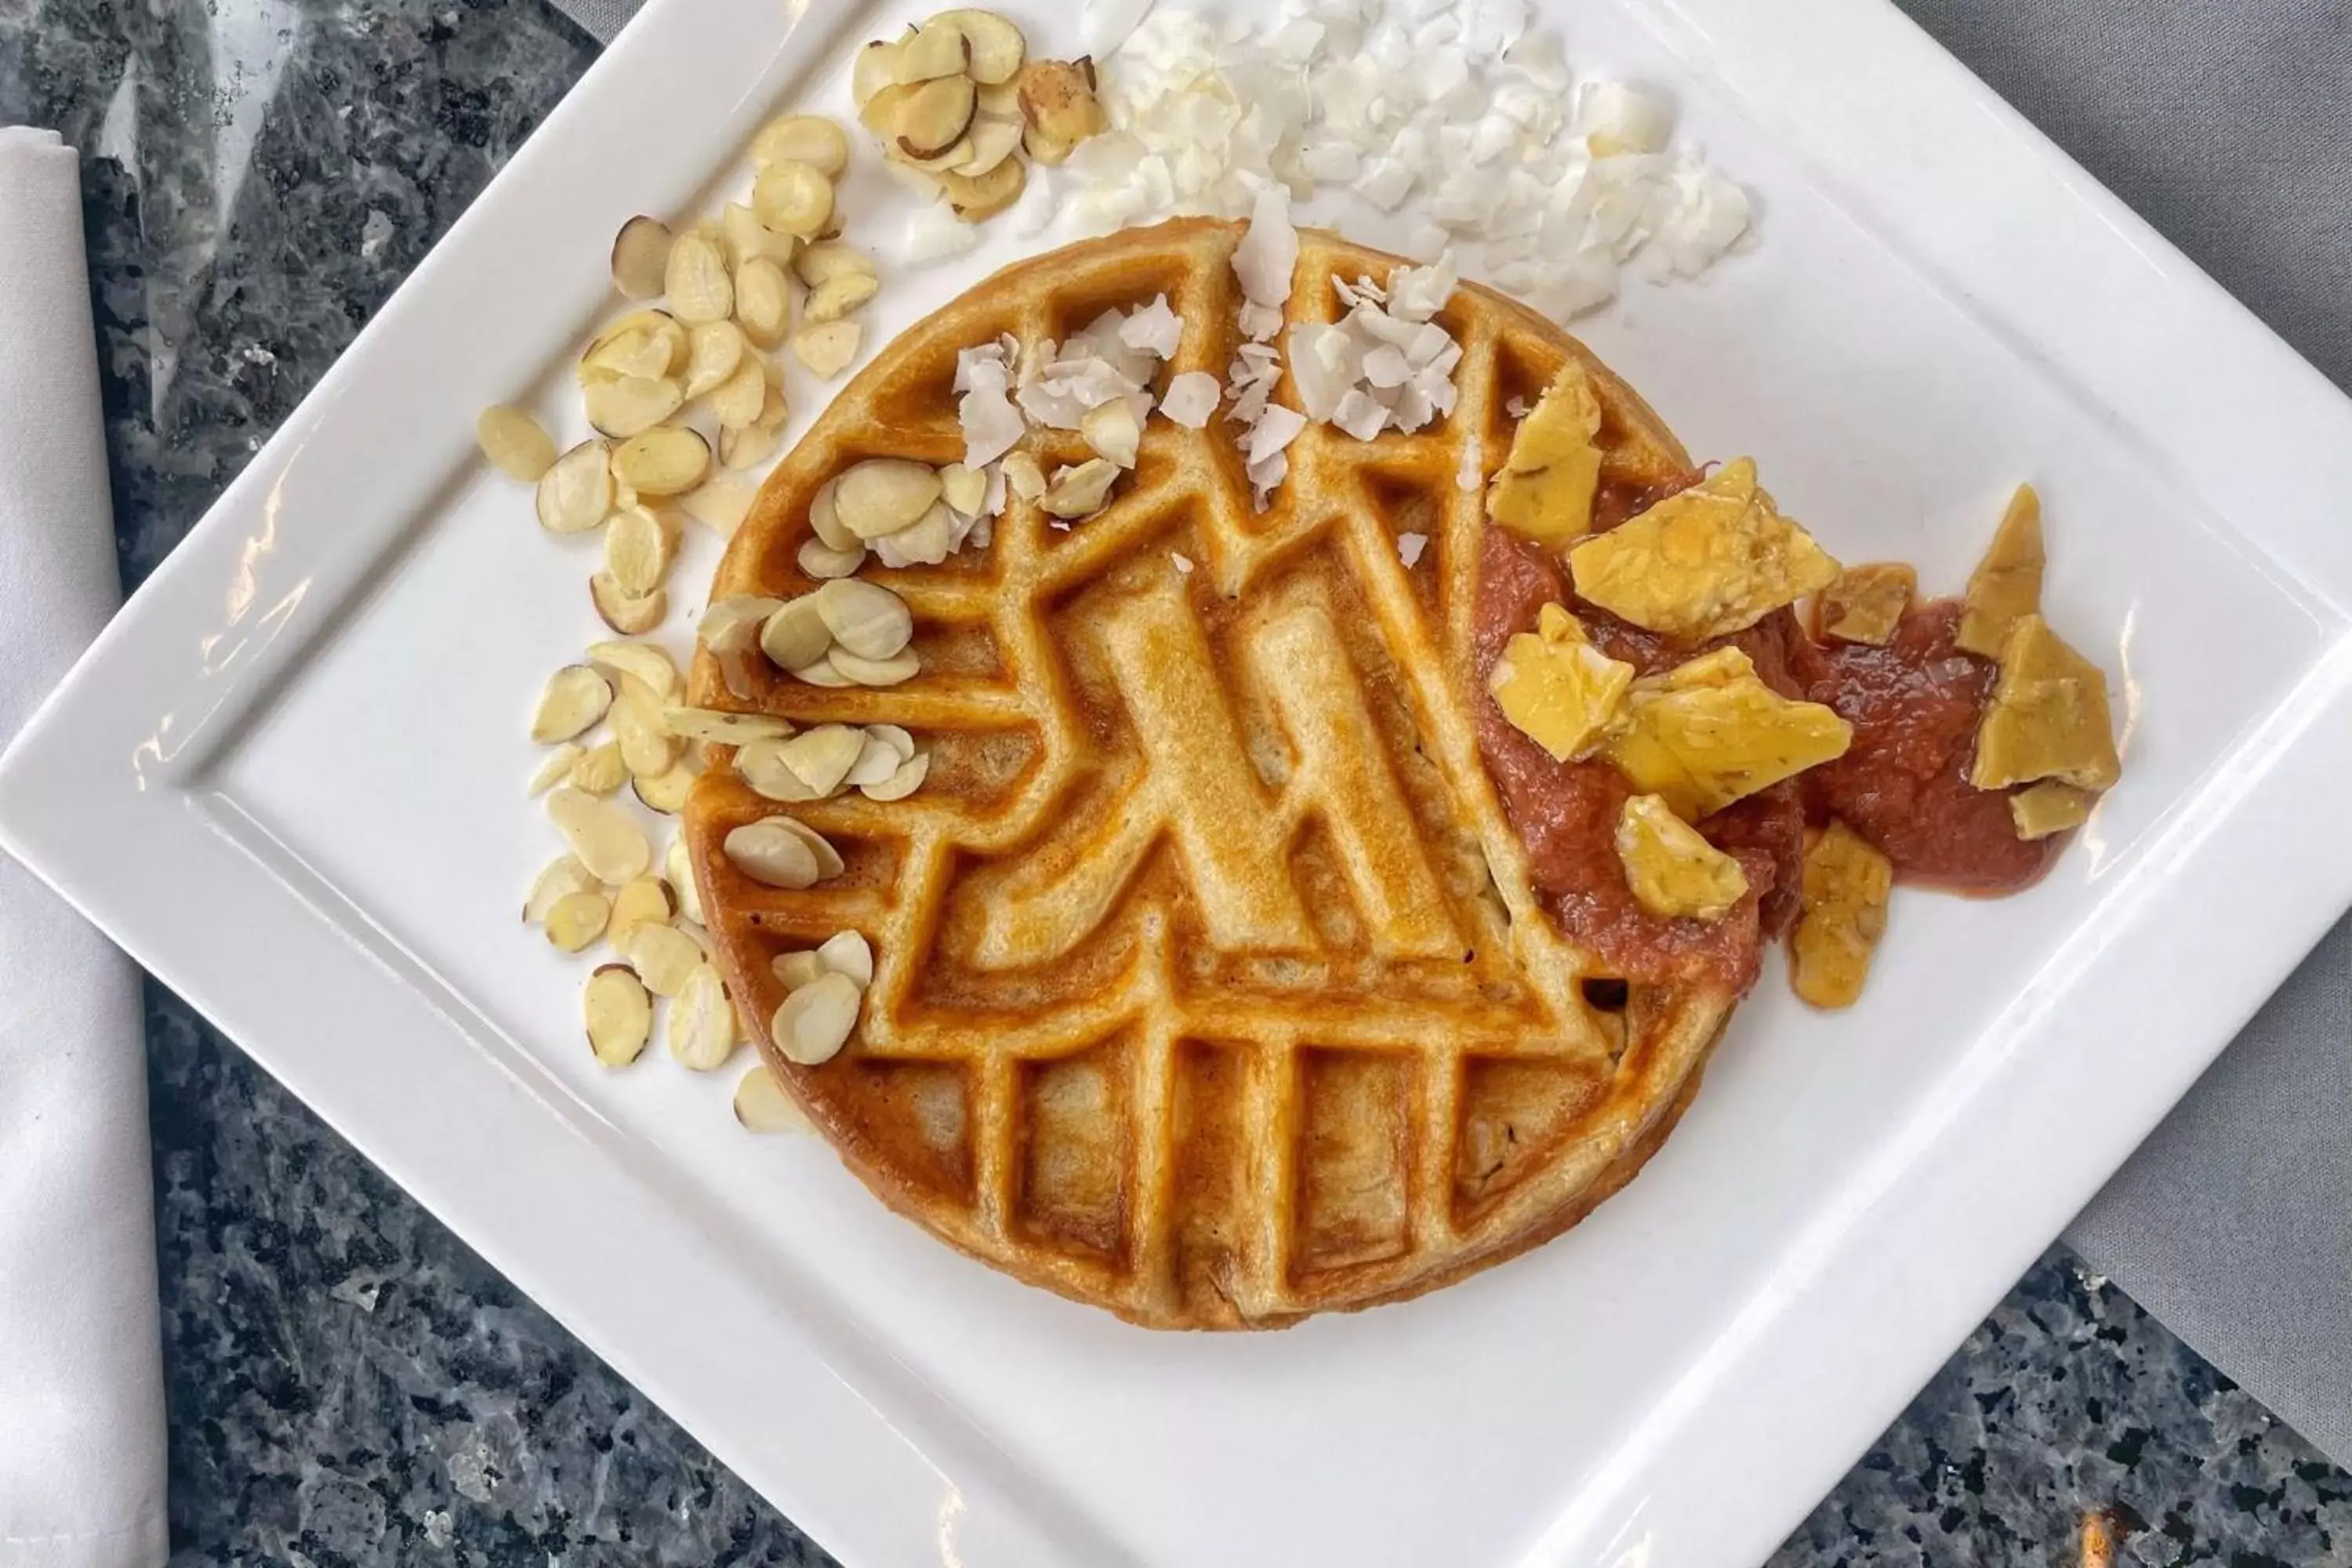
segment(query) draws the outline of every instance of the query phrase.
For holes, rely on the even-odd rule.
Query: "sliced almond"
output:
[[[1076,62],[1044,59],[1027,61],[1017,77],[1020,101],[1025,122],[1037,135],[1030,141],[1034,155],[1042,141],[1045,152],[1060,151],[1060,157],[1041,157],[1040,162],[1059,163],[1075,146],[1107,127],[1108,121],[1097,94],[1091,60],[1083,58]]]
[[[736,869],[755,882],[793,891],[814,886],[820,876],[816,857],[803,838],[779,825],[789,819],[772,817],[732,829],[722,842],[722,854]]]
[[[608,935],[616,948],[637,926],[647,923],[668,923],[675,912],[671,894],[660,878],[643,874],[624,885],[614,896]]]
[[[785,804],[803,804],[821,798],[816,791],[782,759],[783,739],[751,742],[740,747],[734,758],[734,767],[748,787],[764,798]]]
[[[770,230],[751,206],[740,203],[729,203],[722,211],[721,232],[730,266],[738,271],[748,261],[764,258],[782,263],[790,261],[798,244],[796,237]]]
[[[870,799],[879,802],[895,802],[912,795],[927,777],[929,757],[929,752],[916,756],[901,765],[889,780],[880,784],[862,786],[861,793]]]
[[[824,581],[846,577],[856,573],[864,563],[866,552],[862,542],[851,550],[835,550],[826,545],[820,540],[813,538],[803,542],[797,553],[797,563],[803,574],[814,580]]]
[[[572,786],[601,797],[613,795],[628,781],[629,773],[620,745],[615,742],[606,742],[585,751],[576,759],[567,776],[567,781]]]
[[[645,805],[661,815],[675,816],[684,809],[698,775],[690,765],[681,762],[660,774],[635,776],[632,790]]]
[[[562,899],[574,893],[602,892],[603,884],[573,856],[567,853],[548,864],[537,877],[528,893],[521,915],[526,924],[542,923],[552,907]]]
[[[852,77],[853,100],[861,110],[880,92],[899,83],[898,64],[903,40],[877,40],[865,46],[854,58]]]
[[[879,287],[877,278],[870,274],[844,272],[812,289],[803,306],[803,321],[813,325],[819,325],[839,320],[874,296]]]
[[[830,689],[847,689],[856,684],[832,667],[830,650],[826,657],[810,664],[793,668],[788,672],[794,679],[808,685]]]
[[[756,489],[744,481],[722,473],[678,499],[679,509],[723,538],[730,538],[744,520],[756,496]]]
[[[837,500],[840,481],[837,477],[820,486],[811,498],[808,512],[810,525],[817,539],[828,547],[843,550],[862,547],[862,542],[842,523],[838,516]]]
[[[781,824],[783,830],[797,837],[809,847],[817,866],[819,880],[824,880],[840,876],[845,868],[845,861],[834,846],[819,832],[793,817],[781,816],[772,819]]]
[[[722,429],[748,427],[757,423],[765,405],[768,389],[763,364],[755,357],[746,359],[730,380],[712,394],[709,405],[721,422]]]
[[[732,1097],[733,1113],[740,1125],[753,1133],[807,1133],[814,1130],[805,1114],[763,1062],[749,1070],[740,1081]]]
[[[793,353],[812,374],[827,381],[841,373],[856,356],[862,341],[862,323],[853,321],[838,321],[803,327],[790,340]]]
[[[527,483],[537,483],[549,470],[557,458],[552,439],[531,414],[513,405],[499,405],[485,408],[477,419],[477,437],[481,449],[490,462],[509,477]]]
[[[616,236],[611,253],[611,272],[621,294],[631,299],[650,299],[664,293],[667,261],[674,239],[669,227],[656,219],[640,214],[625,223]]]
[[[689,325],[724,321],[733,313],[734,293],[722,243],[702,230],[693,230],[676,237],[667,259],[666,289],[669,310],[679,321]],[[767,214],[759,214],[767,222]]]
[[[912,614],[902,598],[887,587],[852,579],[828,582],[807,599],[824,631],[847,652],[866,659],[889,658],[906,648],[913,632]],[[779,659],[787,668],[804,660]]]
[[[583,748],[575,742],[566,742],[559,744],[544,757],[530,781],[528,794],[530,797],[536,798],[571,775],[572,769],[583,754]]]
[[[868,659],[837,647],[828,655],[828,662],[835,671],[856,686],[878,689],[900,685],[920,672],[919,657],[910,648],[885,659]]]
[[[825,655],[834,637],[820,611],[819,595],[810,595],[790,600],[766,621],[761,632],[760,645],[763,653],[781,668],[788,670],[806,665]]]
[[[903,760],[889,738],[878,732],[883,727],[866,726],[859,756],[844,778],[845,787],[860,788],[871,784],[885,782],[893,775]]]
[[[791,307],[788,277],[775,260],[760,258],[745,262],[738,271],[736,280],[736,318],[744,334],[760,346],[772,349],[782,341],[790,323]],[[728,422],[748,425],[757,415],[756,402],[751,414]]]
[[[583,388],[628,376],[658,379],[671,377],[683,369],[689,353],[686,329],[666,310],[642,310],[631,312],[608,326],[591,342],[576,368],[577,378]]]
[[[940,497],[940,474],[928,464],[902,458],[867,458],[851,466],[838,478],[834,506],[843,526],[859,540],[868,540],[898,531],[918,521]]]
[[[601,892],[583,891],[563,895],[549,909],[542,926],[549,942],[560,951],[569,953],[581,952],[598,940],[608,925],[612,904]]]
[[[967,223],[980,223],[1013,205],[1024,192],[1026,181],[1026,165],[1018,159],[1005,158],[987,169],[983,174],[970,177],[947,170],[935,175],[957,216]]]
[[[681,494],[701,483],[711,465],[711,449],[702,434],[688,426],[660,426],[629,438],[615,448],[612,459],[615,478],[643,497],[662,498]]]
[[[1081,519],[1101,510],[1121,469],[1108,458],[1097,458],[1056,474],[1039,501],[1042,510],[1052,516],[1066,519]]]
[[[871,984],[874,973],[874,957],[870,944],[863,934],[851,931],[838,933],[819,946],[815,952],[825,971],[845,976],[862,989]]]
[[[684,405],[682,384],[671,379],[625,376],[588,386],[583,393],[588,422],[603,435],[618,439],[633,437],[667,421]]]
[[[753,679],[751,657],[756,649],[761,624],[782,605],[779,599],[751,596],[738,596],[716,601],[707,609],[697,629],[698,638],[715,657],[730,692],[739,699],[749,700],[757,689]]]
[[[885,134],[892,150],[908,159],[921,160],[938,157],[964,138],[976,114],[975,84],[967,77],[953,74],[894,90],[902,95],[890,104],[891,121]]]
[[[682,685],[682,677],[667,650],[654,644],[630,641],[603,641],[590,645],[585,652],[591,664],[615,677],[626,676],[638,681],[656,697],[667,702],[675,699]]]
[[[935,502],[916,523],[877,541],[875,547],[883,565],[894,567],[935,564],[944,561],[956,547],[956,531],[952,512],[943,499]]]
[[[530,729],[532,739],[542,744],[551,744],[574,739],[601,721],[614,700],[614,689],[604,676],[588,665],[571,665],[559,669],[548,679],[534,712]]]
[[[1018,121],[976,118],[962,142],[968,150],[965,157],[950,167],[950,172],[968,180],[987,175],[1018,153],[1023,136],[1023,126]]]
[[[679,911],[688,919],[701,924],[704,918],[699,890],[695,879],[687,838],[681,834],[672,839],[665,857],[665,868],[669,887],[677,900]]]
[[[931,79],[961,76],[970,68],[972,52],[971,42],[960,27],[941,16],[923,23],[912,37],[905,40],[897,58],[896,78],[901,83],[921,83]]]
[[[790,160],[807,164],[829,179],[837,179],[846,166],[849,142],[840,127],[832,121],[814,114],[783,115],[769,121],[753,138],[751,155],[758,165]]]
[[[1137,464],[1142,426],[1131,404],[1123,398],[1115,398],[1086,412],[1081,417],[1080,433],[1094,452],[1124,468],[1132,469]]]
[[[863,730],[847,725],[825,724],[806,731],[778,744],[778,759],[818,798],[825,798],[838,792],[850,767],[855,763],[864,745]]]
[[[649,595],[661,585],[674,557],[674,540],[670,531],[650,509],[641,506],[614,513],[607,527],[604,541],[605,571],[624,595],[635,597]]]
[[[875,276],[877,268],[871,258],[852,247],[838,241],[824,241],[806,246],[797,253],[793,261],[793,269],[803,284],[814,289],[844,275]]]
[[[632,778],[656,777],[677,766],[684,742],[668,732],[663,721],[661,701],[645,685],[625,677],[610,713],[611,727]]]
[[[737,1044],[734,1008],[717,970],[706,962],[690,973],[672,1001],[666,1022],[666,1037],[670,1054],[685,1067],[697,1071],[711,1071],[724,1065]]]
[[[782,160],[769,164],[761,170],[754,184],[751,205],[760,221],[771,229],[807,241],[822,233],[834,211],[835,194],[831,181],[818,169],[796,160]]]
[[[675,997],[684,989],[695,969],[704,964],[703,950],[691,937],[667,924],[639,924],[612,944],[634,969],[647,990],[659,996]]]
[[[565,837],[573,855],[600,882],[621,884],[646,870],[652,851],[636,822],[625,808],[565,784],[547,796],[547,814]]]
[[[894,724],[866,725],[865,731],[869,740],[878,740],[891,748],[901,762],[911,759],[917,753],[912,735],[903,727]]]
[[[606,1068],[629,1066],[641,1054],[651,1034],[652,1001],[638,977],[623,964],[608,964],[596,969],[583,989],[583,1007],[587,1037],[596,1059]]]
[[[832,1059],[844,1047],[856,1026],[862,1001],[861,988],[845,975],[828,973],[789,994],[774,1014],[770,1035],[778,1050],[795,1064],[813,1067]]]
[[[788,994],[830,972],[815,950],[803,950],[776,955],[772,962],[772,972]]]
[[[705,395],[725,383],[742,362],[745,345],[743,331],[730,321],[698,323],[689,333],[689,356],[684,374],[683,395],[689,400]]]
[[[940,13],[930,19],[933,25],[952,26],[965,37],[969,47],[969,63],[965,68],[976,82],[987,87],[1011,84],[1025,61],[1025,40],[1018,26],[996,13],[976,8],[958,8]]]
[[[604,441],[592,439],[579,444],[556,459],[537,482],[535,502],[541,526],[554,533],[575,533],[591,530],[604,521],[613,500],[613,485],[609,468],[609,449]]]
[[[634,595],[625,591],[608,571],[599,571],[590,578],[592,602],[597,614],[609,628],[622,636],[639,636],[656,628],[667,616],[668,602],[666,589],[657,588],[648,595]]]
[[[671,706],[665,710],[665,725],[675,736],[739,746],[754,741],[784,739],[793,732],[789,721],[763,713],[739,713],[695,707]]]
[[[761,422],[740,427],[722,427],[719,441],[719,452],[722,464],[728,468],[740,470],[754,467],[772,458],[782,443],[782,428]]]
[[[970,135],[957,139],[953,144],[932,156],[919,158],[894,150],[888,154],[893,163],[935,175],[952,170],[973,155],[974,147]],[[972,123],[976,126],[981,122],[975,118]]]
[[[1044,495],[1047,488],[1046,479],[1037,459],[1027,451],[1016,451],[1007,454],[1001,465],[1012,494],[1024,501],[1034,501]]]
[[[984,470],[971,468],[961,462],[947,464],[940,470],[943,500],[958,513],[966,518],[977,517],[985,508],[989,477]]]

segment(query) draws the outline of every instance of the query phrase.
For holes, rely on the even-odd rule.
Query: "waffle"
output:
[[[1230,426],[1149,421],[1138,467],[1102,512],[1063,531],[1016,500],[997,521],[994,543],[930,568],[866,571],[912,605],[924,673],[895,689],[816,689],[761,666],[750,701],[732,698],[707,652],[692,675],[695,701],[794,721],[903,724],[932,752],[924,787],[887,805],[850,795],[792,810],[842,849],[845,873],[803,892],[752,883],[719,850],[730,828],[782,810],[714,764],[686,810],[690,856],[721,966],[769,1064],[851,1168],[887,1203],[962,1250],[1019,1278],[1151,1327],[1260,1328],[1414,1296],[1557,1236],[1627,1181],[1671,1130],[1733,1005],[1727,991],[1616,984],[1543,912],[1477,748],[1469,665],[1483,516],[1479,488],[1508,452],[1511,399],[1535,400],[1572,353],[1591,368],[1604,404],[1605,486],[1646,489],[1688,468],[1681,447],[1641,399],[1559,328],[1492,291],[1465,285],[1438,318],[1465,347],[1455,414],[1429,431],[1360,443],[1319,425],[1297,437],[1287,481],[1255,512]],[[1088,241],[1002,270],[887,345],[775,469],[722,561],[712,597],[810,590],[794,562],[813,492],[853,460],[890,454],[943,465],[962,456],[952,382],[958,352],[1000,334],[1061,341],[1102,311],[1166,295],[1186,325],[1169,374],[1225,370],[1237,347],[1236,225],[1194,218]],[[782,993],[771,960],[853,929],[878,955],[856,1037],[824,1066],[795,1067],[764,1036]],[[1289,319],[1332,319],[1332,277],[1384,279],[1398,259],[1305,230]],[[1087,457],[1074,433],[1031,430],[1026,445],[1047,470]],[[1412,532],[1429,542],[1410,569],[1397,542]]]

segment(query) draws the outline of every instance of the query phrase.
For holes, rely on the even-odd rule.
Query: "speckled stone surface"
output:
[[[176,1563],[709,1564],[824,1563],[824,1554],[249,1062],[158,988],[149,1008]],[[124,574],[134,584],[160,560],[593,57],[590,44],[539,0],[0,0],[0,120],[57,127],[81,148]],[[2057,1253],[2042,1260],[1772,1561],[1773,1566],[2075,1563],[2088,1513],[2123,1563],[2352,1564],[2352,1478],[2334,1468],[2121,1296]]]

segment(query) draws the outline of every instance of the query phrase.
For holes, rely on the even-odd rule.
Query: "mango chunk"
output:
[[[1520,537],[1556,547],[1590,531],[1601,455],[1595,442],[1602,413],[1584,364],[1571,357],[1558,377],[1517,426],[1506,464],[1490,487],[1486,500],[1487,514],[1502,528]]]
[[[1801,912],[1790,939],[1790,979],[1801,1000],[1819,1008],[1836,1009],[1853,1005],[1863,989],[1875,946],[1885,930],[1894,872],[1888,858],[1837,820],[1808,846],[1802,868]]]
[[[1748,889],[1747,878],[1737,859],[1717,848],[1673,812],[1665,801],[1654,795],[1631,796],[1624,804],[1615,831],[1615,845],[1632,892],[1644,909],[1663,918],[1689,918],[1710,923],[1721,921]]]
[[[2116,783],[2120,771],[2103,672],[2059,637],[2037,614],[2027,613],[2013,623],[2000,649],[2000,670],[1991,702],[1980,723],[1969,782],[1981,789],[1995,789],[2052,778],[2088,790],[2104,790]]]
[[[1759,487],[1754,460],[1743,458],[1727,464],[1709,479],[1659,503],[1609,532],[1588,539],[1570,549],[1569,560],[1578,595],[1635,626],[1692,640],[1724,636],[1751,626],[1771,611],[1826,587],[1839,576],[1839,565],[1799,524],[1780,515],[1770,495]]]
[[[2053,779],[2040,782],[2011,796],[2009,804],[2019,839],[2036,840],[2078,826],[2086,822],[2095,794]]]
[[[1884,646],[1890,641],[1916,591],[1916,573],[1910,565],[1898,563],[1871,563],[1848,568],[1822,593],[1818,621],[1822,636],[1844,642]]]
[[[1762,682],[1747,653],[1726,647],[1659,675],[1635,681],[1628,693],[1624,728],[1606,742],[1603,753],[1639,791],[1662,796],[1675,815],[1695,822],[1773,783],[1843,754],[1852,740],[1852,726],[1826,705],[1786,700]]]
[[[1580,622],[1558,604],[1547,604],[1539,610],[1538,631],[1515,635],[1489,674],[1489,689],[1509,721],[1562,763],[1589,754],[1621,720],[1625,696],[1635,674],[1634,666],[1610,658],[1590,641]]]
[[[2020,616],[2038,612],[2046,561],[2038,496],[2031,485],[2021,485],[2013,495],[1989,549],[1970,576],[1966,594],[1965,609],[1955,640],[1959,647],[1988,658],[1997,658],[2011,627]]]

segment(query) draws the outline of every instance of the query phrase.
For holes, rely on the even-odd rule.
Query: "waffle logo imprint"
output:
[[[1297,596],[1251,624],[1239,647],[1290,746],[1292,770],[1277,793],[1262,782],[1204,633],[1181,591],[1171,585],[1126,602],[1096,632],[1122,696],[1139,752],[1139,783],[1115,805],[1109,838],[1079,858],[1034,860],[1013,872],[989,905],[974,959],[985,969],[1045,963],[1066,953],[1106,922],[1149,855],[1163,841],[1172,846],[1210,943],[1229,953],[1312,953],[1320,942],[1288,868],[1296,837],[1311,821],[1326,833],[1377,954],[1385,958],[1458,957],[1462,944],[1362,690],[1325,605]]]

